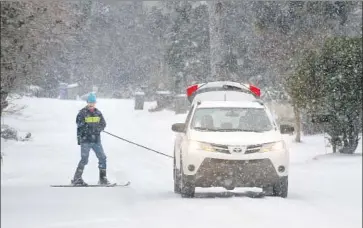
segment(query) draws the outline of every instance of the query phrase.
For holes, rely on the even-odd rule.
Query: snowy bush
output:
[[[358,135],[361,130],[362,102],[361,83],[362,85],[362,42],[361,38],[346,38],[331,38],[327,40],[320,52],[314,51],[306,51],[303,61],[299,65],[296,72],[288,78],[287,82],[290,94],[297,105],[302,108],[306,108],[310,114],[327,114],[323,126],[325,130],[331,138],[331,143],[335,152],[337,147],[340,147],[339,152],[344,153],[354,153],[357,147],[359,139]]]
[[[19,132],[15,129],[10,127],[7,125],[2,125],[1,128],[1,138],[8,140],[25,141],[29,140],[31,137],[31,133],[29,132]]]

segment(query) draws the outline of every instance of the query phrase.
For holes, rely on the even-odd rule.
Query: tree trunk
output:
[[[226,48],[223,42],[224,27],[222,22],[224,13],[224,7],[222,2],[217,0],[218,1],[211,1],[209,4],[209,23],[210,41],[211,77],[207,79],[208,81],[215,80],[227,80],[228,78],[227,72],[223,69],[223,65],[226,49]]]
[[[135,99],[134,110],[143,110],[144,106],[145,98],[145,94],[143,93],[138,93],[136,94],[135,95]]]
[[[340,150],[339,152],[341,153],[348,154],[354,154],[359,142],[359,132],[358,127],[360,123],[358,122],[360,121],[354,121],[354,119],[358,120],[359,119],[358,117],[354,118],[352,118],[348,117],[348,126],[346,132],[343,132],[343,146]]]
[[[295,103],[293,106],[293,107],[295,119],[295,130],[296,134],[295,141],[297,142],[301,142],[301,118],[299,109]]]

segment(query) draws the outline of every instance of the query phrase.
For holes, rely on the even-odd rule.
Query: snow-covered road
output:
[[[322,228],[362,228],[362,158],[359,145],[359,154],[352,156],[326,155],[323,136],[304,137],[301,144],[294,143],[291,136],[285,137],[291,151],[291,163],[289,185],[289,195],[287,199],[268,197],[256,199],[240,196],[237,191],[228,194],[222,189],[199,189],[195,199],[184,199],[173,193],[172,174],[172,160],[106,135],[102,135],[104,148],[108,156],[108,175],[110,180],[118,181],[131,180],[133,184],[126,188],[50,188],[49,184],[66,184],[70,182],[79,159],[79,147],[76,142],[75,118],[78,110],[86,104],[82,101],[70,101],[47,99],[24,98],[16,102],[29,106],[19,115],[4,117],[4,123],[22,131],[31,131],[34,140],[26,142],[2,141],[1,150],[5,154],[1,176],[1,228],[49,228],[53,227],[76,228],[147,228],[200,228],[233,227],[264,228],[268,227],[295,228],[317,227]],[[174,135],[171,130],[172,123],[184,120],[185,116],[166,111],[154,113],[133,110],[133,100],[104,100],[100,99],[98,105],[108,122],[107,131],[165,153],[172,154]],[[85,171],[84,178],[87,183],[98,182],[97,158],[91,153],[89,164]]]

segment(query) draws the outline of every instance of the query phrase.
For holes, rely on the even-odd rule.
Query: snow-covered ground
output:
[[[49,184],[66,184],[70,182],[78,162],[80,154],[76,139],[75,117],[78,111],[85,105],[84,101],[71,101],[48,99],[24,98],[16,102],[28,106],[20,115],[6,116],[2,122],[22,131],[30,131],[34,139],[25,142],[1,141],[1,151],[5,153],[1,176],[1,228],[51,228],[55,227],[74,228],[139,228],[143,227],[154,228],[200,228],[233,227],[264,228],[268,227],[295,228],[317,227],[322,228],[362,228],[362,167],[361,144],[358,149],[359,154],[352,156],[332,155],[329,148],[325,148],[323,136],[303,137],[303,143],[295,144],[291,136],[286,136],[286,141],[290,147],[291,161],[289,184],[289,195],[287,199],[268,197],[256,199],[238,196],[238,194],[222,194],[225,190],[217,189],[199,189],[195,199],[184,199],[173,193],[172,170],[172,160],[104,134],[102,136],[104,148],[108,156],[108,175],[110,180],[117,181],[132,180],[132,185],[126,188],[50,188]],[[147,111],[133,111],[133,100],[113,100],[99,99],[98,106],[104,114],[108,125],[106,130],[117,135],[166,153],[172,154],[174,134],[171,130],[172,123],[184,120],[185,115],[177,115],[167,111],[151,113]],[[87,183],[98,182],[97,158],[91,152],[90,161],[85,171],[84,178]]]

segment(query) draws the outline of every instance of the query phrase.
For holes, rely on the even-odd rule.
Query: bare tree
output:
[[[226,15],[225,14],[225,10],[224,5],[222,1],[212,1],[208,2],[209,6],[209,26],[210,42],[211,74],[211,78],[208,80],[225,80],[229,78],[227,70],[224,66],[224,62],[226,54],[227,49],[224,44],[223,40],[224,28],[223,23],[223,19]]]

